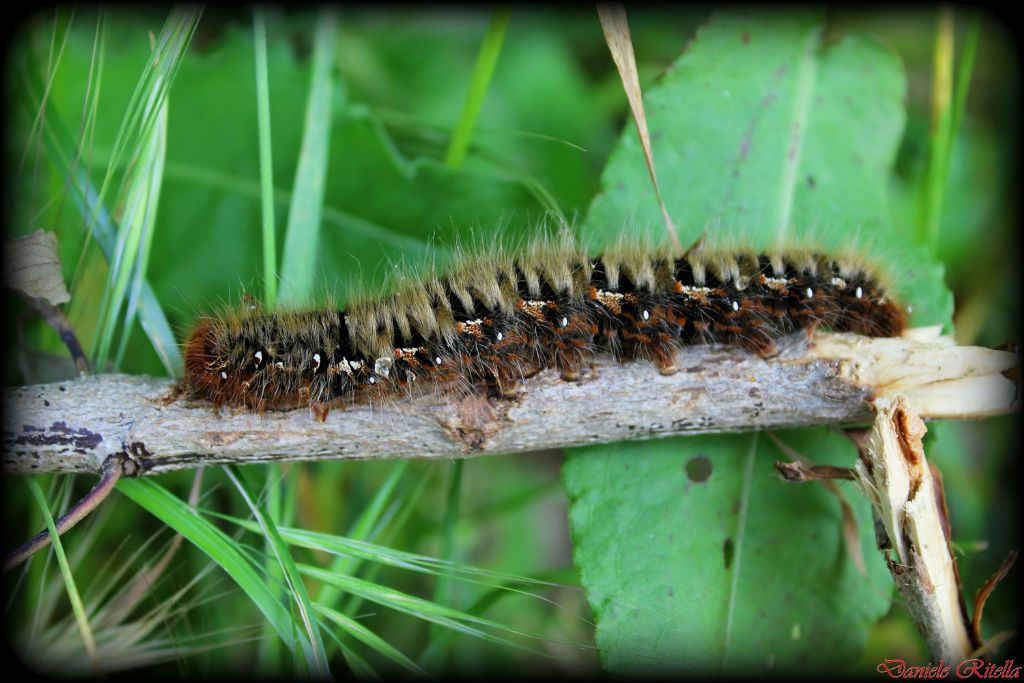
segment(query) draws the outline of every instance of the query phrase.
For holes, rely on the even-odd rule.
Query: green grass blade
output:
[[[39,563],[27,562],[26,566],[32,569],[32,583],[38,590],[39,598],[34,605],[32,623],[30,630],[31,637],[38,637],[46,623],[50,621],[58,606],[60,595],[59,587],[53,583],[49,581],[49,573],[52,567],[52,555],[47,553],[41,567]],[[53,477],[47,499],[59,501],[51,508],[62,513],[68,509],[71,503],[72,486],[74,477],[70,475]],[[30,531],[35,531],[40,521],[45,524],[44,520],[33,520]]]
[[[409,461],[405,460],[400,462],[393,467],[387,479],[377,492],[370,504],[364,509],[350,531],[349,537],[358,540],[366,540],[371,538],[371,533],[377,525],[395,488],[407,469]],[[337,555],[329,568],[333,572],[354,576],[362,560],[353,556]],[[317,602],[323,605],[333,605],[341,592],[333,584],[323,584],[317,596]]]
[[[283,253],[280,295],[281,302],[290,305],[302,304],[308,301],[314,278],[316,259],[319,248],[319,237],[328,160],[334,90],[332,73],[336,35],[336,11],[331,8],[323,8],[319,14],[314,38],[311,82],[305,117],[305,125],[289,214]]]
[[[308,638],[300,641],[306,659],[305,665],[320,678],[330,678],[330,671],[318,626],[314,623],[312,615],[312,606],[301,577],[288,548],[282,539],[275,524],[258,506],[234,467],[228,466],[224,471],[239,491],[255,517],[263,533],[269,542],[286,580],[293,599],[299,613]]]
[[[458,168],[464,161],[469,148],[475,126],[501,51],[510,16],[510,10],[506,8],[498,8],[494,12],[475,64],[469,88],[460,117],[452,136],[446,155],[445,164],[451,168]]]
[[[70,35],[75,13],[74,7],[70,9],[63,35],[60,41],[60,46],[55,55],[54,54],[61,14],[61,8],[56,8],[54,13],[53,28],[51,35],[49,52],[47,60],[45,85],[41,88],[40,105],[36,109],[33,115],[33,122],[26,138],[26,143],[18,169],[18,176],[22,173],[25,163],[32,148],[43,121],[51,88],[62,60],[67,42]]]
[[[92,139],[95,133],[95,128],[99,109],[100,95],[102,91],[103,77],[107,44],[107,34],[109,21],[106,13],[101,8],[98,18],[93,43],[93,49],[90,60],[84,109],[85,113],[84,119],[81,123],[76,148],[77,154],[72,168],[77,168],[83,152],[88,151],[89,157],[86,161],[86,167],[91,168],[92,155],[93,151]]]
[[[428,670],[436,670],[446,653],[457,642],[458,634],[452,630],[447,630],[433,638],[418,659],[419,665]],[[505,584],[494,587],[478,597],[466,610],[470,614],[482,614],[497,603],[503,598],[520,592],[513,585]],[[566,584],[578,581],[575,568],[570,567],[543,572],[539,577],[531,577],[543,582],[556,582]]]
[[[514,641],[482,629],[491,629],[520,636],[535,638],[536,636],[513,628],[507,625],[458,610],[378,584],[360,579],[335,574],[316,567],[300,564],[299,569],[305,575],[322,581],[334,583],[345,591],[358,595],[369,601],[444,627],[494,643],[521,649],[529,649]]]
[[[101,672],[94,635],[86,615],[84,606],[76,586],[75,581],[66,557],[60,537],[56,529],[54,521],[39,484],[34,478],[27,478],[27,482],[29,489],[39,508],[42,513],[51,537],[53,547],[64,581],[67,592],[78,627],[86,650],[96,672]]]
[[[179,7],[172,9],[159,35],[156,39],[151,58],[147,60],[120,124],[115,140],[109,167],[99,190],[100,203],[104,202],[116,175],[122,156],[134,150],[135,154],[129,154],[128,168],[139,153],[138,141],[147,139],[156,120],[158,110],[170,89],[199,20],[202,11],[197,8]],[[96,219],[92,216],[90,224]]]
[[[343,641],[328,628],[327,632],[330,638],[337,644],[343,655],[351,671],[357,679],[364,680],[380,680],[381,677],[371,664],[351,647]]]
[[[167,101],[165,100],[145,152],[142,156],[129,193],[128,207],[121,222],[130,222],[129,233],[134,233],[138,223],[137,265],[132,271],[131,286],[128,297],[119,349],[116,356],[115,367],[119,367],[125,353],[133,324],[136,318],[139,301],[148,265],[152,240],[154,235],[166,154],[167,112]],[[128,281],[116,283],[118,287],[128,287]]]
[[[399,666],[418,676],[428,677],[428,673],[405,655],[357,621],[337,611],[322,605],[316,605],[316,609],[331,621],[343,629],[345,633],[355,638]]]
[[[258,128],[259,144],[263,257],[264,303],[268,309],[274,309],[277,297],[277,268],[272,155],[267,53],[267,31],[263,9],[256,7],[254,11],[254,37]]]
[[[129,176],[123,180],[119,196],[125,197],[126,213],[120,224],[120,229],[100,310],[100,332],[94,340],[93,357],[97,368],[103,368],[106,364],[112,340],[121,318],[120,314],[128,293],[128,285],[142,264],[144,222],[141,217],[147,213],[147,199],[155,199],[150,192],[150,180],[158,163],[155,158],[161,137],[159,129],[161,119],[166,126],[166,106],[167,96],[199,18],[198,10],[175,10],[170,14],[158,38],[151,58],[147,62],[129,104],[114,143],[110,166],[101,185],[99,196],[102,201],[118,173],[118,163],[122,155],[128,155]],[[130,327],[121,327],[122,336],[130,334]],[[95,213],[89,221],[90,225],[96,221]],[[132,316],[125,316],[125,321],[130,324]],[[157,185],[162,178],[156,177]]]
[[[275,525],[281,525],[280,485],[281,469],[279,463],[269,463],[266,468],[266,490],[265,505],[269,517]],[[279,639],[264,637],[261,641],[258,652],[260,670],[267,673],[281,671],[283,649]],[[264,550],[265,556],[263,568],[268,577],[268,582],[276,586],[285,586],[285,581],[280,562],[275,561],[275,553],[272,539],[264,532]],[[273,628],[268,624],[264,624],[263,629],[265,633]]]
[[[50,160],[67,180],[67,185],[78,211],[89,224],[90,233],[109,262],[114,258],[119,230],[118,226],[99,198],[99,193],[90,180],[86,171],[75,162],[75,146],[56,112],[49,107],[44,120],[44,140]],[[178,345],[165,314],[150,285],[144,280],[139,289],[139,295],[137,316],[143,329],[168,372],[172,376],[180,376],[184,368]],[[26,78],[23,103],[30,108],[41,106],[37,88],[30,78]]]
[[[455,546],[455,528],[458,516],[458,504],[460,499],[464,460],[460,459],[452,463],[451,478],[441,530],[441,549],[440,560],[447,562],[452,562],[457,552]],[[440,604],[452,604],[452,589],[453,574],[448,571],[442,571],[438,576],[435,588],[434,601]],[[431,630],[431,639],[438,637],[440,633],[439,627],[434,626]],[[439,661],[435,663],[439,669],[444,663]]]
[[[380,535],[381,544],[389,545],[406,526],[416,510],[424,494],[432,484],[433,475],[437,472],[437,467],[428,467],[417,479],[409,492],[402,495],[400,508],[386,528]],[[353,594],[346,600],[342,612],[351,617],[357,615],[363,604],[363,598]],[[368,580],[375,580],[385,565],[379,564],[371,564],[362,576]]]
[[[920,243],[934,249],[939,234],[939,225],[946,182],[946,173],[951,144],[953,59],[954,43],[954,23],[952,7],[941,7],[939,11],[939,20],[936,35],[932,89],[932,117],[931,122],[928,166],[921,189],[917,227],[915,238]]]
[[[949,179],[949,168],[952,158],[952,145],[955,144],[966,107],[967,98],[969,93],[980,30],[980,19],[976,16],[971,23],[962,51],[954,87],[952,112],[950,128],[950,152],[947,156],[942,174],[943,178]]]
[[[522,576],[465,565],[459,565],[432,557],[400,550],[377,544],[336,535],[291,527],[279,527],[278,532],[286,543],[315,550],[371,562],[379,566],[385,566],[438,576],[445,572],[460,580],[487,586],[493,586],[498,584],[528,586],[551,586],[555,585]],[[262,530],[256,522],[218,514],[217,516],[258,534]]]
[[[117,486],[120,491],[133,501],[179,533],[205,553],[215,562],[223,568],[273,626],[278,635],[290,650],[295,648],[294,624],[291,614],[278,600],[263,578],[255,570],[243,553],[239,544],[189,508],[187,504],[156,483],[146,479],[120,479]]]

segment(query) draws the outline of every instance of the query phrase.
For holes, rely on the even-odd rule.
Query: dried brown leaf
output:
[[[58,254],[55,233],[38,230],[32,234],[8,241],[5,246],[4,282],[8,286],[31,298],[43,299],[53,305],[63,304],[71,299],[65,286]]]

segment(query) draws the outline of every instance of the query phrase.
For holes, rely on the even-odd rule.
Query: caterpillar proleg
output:
[[[559,368],[563,380],[577,380],[592,355],[606,351],[623,360],[647,358],[665,375],[675,372],[674,355],[680,345],[718,343],[738,346],[768,358],[776,353],[775,339],[792,332],[822,327],[872,336],[898,336],[905,325],[905,311],[887,296],[878,273],[855,257],[830,255],[815,249],[764,251],[696,247],[681,255],[666,247],[619,246],[594,257],[569,240],[557,243],[539,243],[514,254],[484,254],[466,258],[447,273],[434,273],[399,287],[393,294],[351,302],[346,310],[326,309],[270,313],[252,310],[201,319],[185,344],[185,391],[195,398],[260,411],[308,406],[319,420],[326,419],[330,408],[409,391],[413,386],[494,383],[501,387],[550,366]]]

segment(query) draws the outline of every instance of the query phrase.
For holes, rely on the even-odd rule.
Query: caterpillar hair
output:
[[[423,385],[446,387],[487,382],[500,388],[553,365],[565,380],[576,380],[592,355],[606,351],[621,359],[648,358],[663,374],[675,373],[674,354],[681,345],[718,343],[738,346],[768,358],[776,353],[775,340],[794,331],[820,327],[872,336],[899,336],[905,324],[905,310],[888,297],[879,274],[855,256],[832,256],[815,249],[764,251],[707,248],[699,244],[682,255],[668,247],[619,246],[593,258],[572,241],[533,244],[515,254],[495,253],[466,257],[447,273],[433,273],[402,285],[389,295],[356,300],[344,310],[330,309],[264,312],[254,308],[201,319],[186,342],[184,391],[192,397],[260,412],[308,406],[319,421],[327,418],[330,408],[392,395]]]

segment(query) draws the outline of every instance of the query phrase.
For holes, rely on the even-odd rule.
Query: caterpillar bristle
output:
[[[906,322],[904,310],[889,298],[878,274],[849,252],[832,255],[811,247],[773,251],[715,248],[703,243],[680,256],[667,247],[624,242],[593,258],[571,240],[563,235],[527,245],[516,254],[494,249],[475,257],[461,252],[449,272],[404,279],[391,295],[351,299],[346,311],[328,308],[270,313],[253,306],[200,320],[185,344],[185,390],[194,397],[260,412],[308,406],[316,420],[325,421],[331,408],[355,402],[375,402],[430,386],[467,391],[484,383],[502,397],[516,392],[520,381],[547,367],[556,367],[565,381],[577,381],[595,353],[608,352],[621,359],[646,359],[665,375],[676,372],[675,353],[683,345],[717,343],[735,345],[766,358],[777,354],[776,340],[789,333],[821,327],[873,336],[899,336]]]

